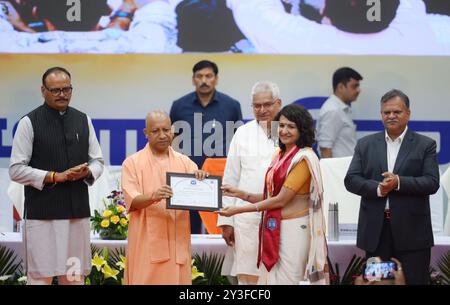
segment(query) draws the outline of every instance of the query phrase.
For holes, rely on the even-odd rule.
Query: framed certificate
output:
[[[166,200],[168,209],[181,209],[207,211],[215,211],[222,208],[222,190],[221,192],[222,177],[218,176],[210,176],[201,181],[196,179],[194,174],[186,174],[167,172],[166,174],[167,184],[172,188],[173,196]]]

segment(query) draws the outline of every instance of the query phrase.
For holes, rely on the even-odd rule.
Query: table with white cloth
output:
[[[328,241],[329,256],[334,268],[335,263],[339,263],[339,269],[342,274],[350,261],[353,255],[364,256],[364,251],[357,248],[355,239],[351,240]],[[216,253],[222,255],[226,253],[227,247],[221,236],[222,235],[193,234],[191,239],[192,247],[192,254],[196,253],[200,255],[203,253],[211,254]],[[21,233],[11,232],[0,232],[0,246],[5,246],[15,251],[19,258],[23,258],[25,253],[22,241]],[[442,255],[450,250],[450,236],[435,236],[435,245],[432,249],[431,259],[431,263],[434,267],[437,261]],[[103,240],[94,234],[91,238],[91,243],[101,250],[104,247],[108,247],[110,251],[122,247],[127,247],[127,240]]]

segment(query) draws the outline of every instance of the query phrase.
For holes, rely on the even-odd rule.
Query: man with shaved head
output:
[[[126,206],[130,216],[128,236],[128,247],[125,274],[125,284],[191,284],[191,249],[189,211],[166,209],[166,200],[172,196],[172,190],[166,183],[166,172],[172,172],[196,174],[197,179],[203,179],[208,174],[197,169],[197,165],[186,156],[173,150],[171,144],[174,136],[169,116],[164,111],[153,111],[146,116],[146,126],[143,131],[149,142],[143,149],[128,157],[122,165],[122,188],[125,196]]]

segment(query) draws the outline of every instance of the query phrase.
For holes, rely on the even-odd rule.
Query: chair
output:
[[[444,218],[444,235],[450,235],[450,167],[448,167],[444,173],[440,178],[441,186],[444,190],[447,196],[447,213],[445,217]]]
[[[7,194],[7,187],[10,180],[9,177],[8,168],[0,168],[0,232],[9,232],[13,231],[13,220],[11,216],[13,213],[13,205]]]
[[[328,225],[328,213],[329,203],[333,203],[337,202],[339,204],[338,221],[341,228],[345,228],[346,236],[339,236],[343,239],[350,239],[355,237],[359,211],[360,202],[360,198],[361,197],[347,191],[344,185],[344,179],[351,161],[352,157],[345,157],[341,158],[324,158],[320,160],[321,170],[324,190],[323,199],[323,212]]]
[[[211,175],[219,176],[223,176],[224,171],[226,163],[226,158],[207,158],[202,166],[202,170],[207,171]],[[217,223],[218,215],[213,212],[199,211],[199,214],[208,234],[222,234],[221,229],[217,227]]]

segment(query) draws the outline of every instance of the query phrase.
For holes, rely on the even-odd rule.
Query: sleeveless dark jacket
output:
[[[89,139],[89,128],[86,114],[68,106],[64,115],[44,104],[27,115],[31,121],[34,133],[33,150],[29,165],[34,168],[50,171],[62,172],[72,167],[88,161]],[[25,186],[25,211],[27,219],[63,219],[82,218],[90,216],[88,189],[86,183],[82,180],[62,183],[54,186],[46,185],[42,191],[30,186]]]

